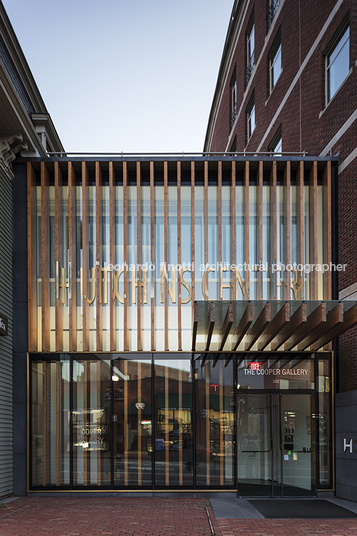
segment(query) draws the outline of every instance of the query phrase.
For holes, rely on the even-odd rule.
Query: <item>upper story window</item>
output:
[[[269,54],[269,60],[270,82],[270,92],[273,90],[280,75],[282,70],[281,53],[282,55],[281,46],[281,41],[280,30]]]
[[[254,12],[251,17],[248,25],[246,35],[247,33],[247,58],[246,81],[246,85],[247,85],[251,75],[254,68],[255,59],[255,33],[254,16]]]
[[[349,26],[341,31],[344,33],[339,33],[337,40],[335,39],[326,58],[326,70],[327,92],[327,102],[329,102],[335,94],[346,78],[349,72],[349,39],[350,31]]]
[[[254,93],[252,97],[250,100],[246,111],[247,117],[247,142],[250,139],[255,129],[256,124],[255,119],[255,104]]]
[[[237,115],[237,80],[232,79],[231,84],[231,118],[230,123],[232,128],[236,119]],[[234,77],[235,79],[235,74]]]
[[[271,0],[269,1],[268,18],[268,27],[269,29],[271,25],[276,13],[280,3],[280,0]]]
[[[275,134],[273,138],[268,146],[268,150],[272,155],[273,156],[281,156],[282,154],[282,131],[281,124],[280,126]]]
[[[274,142],[269,148],[269,149],[273,156],[281,156],[282,152],[282,138],[280,133],[280,137],[274,141]]]

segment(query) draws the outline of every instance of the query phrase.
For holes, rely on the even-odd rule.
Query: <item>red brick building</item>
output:
[[[355,299],[357,291],[357,212],[356,208],[357,142],[357,74],[356,33],[357,3],[350,0],[327,1],[287,0],[235,0],[229,25],[207,129],[204,151],[252,154],[264,152],[269,154],[300,153],[319,156],[334,155],[339,159],[336,203],[332,210],[338,222],[338,228],[336,245],[338,261],[347,265],[346,270],[340,273],[333,294],[335,299]],[[336,369],[335,427],[336,449],[336,495],[357,500],[355,451],[351,444],[357,441],[357,427],[352,422],[357,406],[357,328],[352,328],[335,343]]]
[[[304,153],[318,156],[339,155],[338,204],[339,231],[338,236],[338,261],[347,264],[346,270],[339,275],[339,290],[341,299],[350,297],[357,292],[357,240],[355,231],[357,224],[355,176],[357,168],[357,113],[356,28],[357,4],[347,0],[319,2],[279,0],[235,1],[227,34],[205,140],[204,151],[250,153],[262,152],[275,153]],[[354,357],[357,346],[357,329],[340,339],[339,391],[357,390],[357,362]]]

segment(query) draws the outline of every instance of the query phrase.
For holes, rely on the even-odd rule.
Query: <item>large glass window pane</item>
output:
[[[151,357],[144,354],[138,359],[128,359],[124,357],[113,361],[113,373],[112,377],[114,397],[113,404],[113,431],[114,453],[114,487],[121,487],[152,486],[152,431],[151,380],[152,376],[151,365]]]
[[[277,81],[280,76],[282,68],[281,65],[281,44],[271,60],[271,92],[275,86]]]
[[[241,394],[238,398],[237,404],[238,440],[237,448],[238,452],[238,494],[248,496],[271,496],[272,474],[272,444],[271,395],[255,395]],[[277,470],[279,469],[280,464],[275,464],[275,474],[278,478]]]
[[[193,405],[192,398],[192,383],[191,362],[189,358],[183,359],[178,355],[176,360],[173,355],[169,360],[158,357],[155,358],[155,485],[160,486],[193,486],[192,418]]]
[[[195,388],[196,406],[195,410],[196,420],[196,486],[233,486],[235,479],[235,397],[233,381],[233,360],[229,361],[225,367],[226,360],[210,354],[203,354],[195,357]]]
[[[72,422],[73,444],[73,486],[110,486],[111,482],[110,430],[110,402],[111,398],[110,375],[110,360],[75,359],[73,363],[73,399]]]
[[[318,443],[319,447],[318,456],[318,485],[321,487],[332,487],[332,433],[331,426],[332,422],[331,417],[331,363],[330,358],[319,358],[318,365],[318,426]]]
[[[327,58],[327,81],[328,85],[327,92],[327,99],[329,102],[341,85],[349,73],[349,27],[348,27],[332,51]]]
[[[31,367],[31,468],[31,486],[66,486],[70,484],[69,412],[69,387],[70,383],[69,362],[67,357],[57,361],[33,360]]]

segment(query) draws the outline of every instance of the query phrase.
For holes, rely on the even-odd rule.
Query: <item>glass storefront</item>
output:
[[[315,494],[317,489],[330,489],[332,485],[332,431],[331,408],[332,400],[331,353],[262,353],[245,353],[81,354],[34,354],[29,357],[30,387],[30,468],[29,481],[31,490],[68,489],[125,490],[148,489],[218,489],[237,490],[239,496],[306,496]]]

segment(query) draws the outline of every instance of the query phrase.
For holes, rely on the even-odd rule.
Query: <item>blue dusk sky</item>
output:
[[[69,152],[202,152],[206,129],[224,43],[234,0],[45,0],[2,0],[39,89],[65,148]]]

